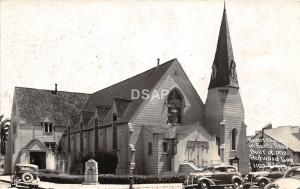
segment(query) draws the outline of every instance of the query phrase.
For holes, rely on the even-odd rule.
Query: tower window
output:
[[[216,77],[216,71],[217,73],[216,66],[214,64],[212,67],[212,79],[215,79]]]
[[[231,62],[230,73],[231,71],[231,77],[236,78],[237,78],[236,69],[236,65],[233,59]]]
[[[168,123],[174,124],[178,124],[181,123],[182,115],[183,100],[181,95],[177,88],[173,89],[172,89],[168,96],[167,100],[168,108]]]
[[[168,143],[167,142],[163,142],[163,152],[166,153],[168,152]]]
[[[151,155],[152,153],[152,143],[150,141],[148,144],[148,155]]]
[[[236,143],[237,131],[234,127],[234,129],[232,129],[231,136],[232,137],[231,142],[231,150],[236,150]]]

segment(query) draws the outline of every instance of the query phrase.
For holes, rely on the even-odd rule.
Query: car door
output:
[[[226,167],[216,167],[214,170],[213,176],[212,177],[214,181],[217,185],[223,184],[227,184],[231,182],[228,181],[228,176],[227,172]]]
[[[282,173],[279,167],[274,167],[272,168],[271,169],[270,176],[269,176],[271,180],[274,180],[282,177]]]
[[[235,174],[236,175],[237,175],[237,171],[235,167],[230,167],[232,166],[228,167],[227,168],[227,178],[230,184],[232,180],[232,178]]]

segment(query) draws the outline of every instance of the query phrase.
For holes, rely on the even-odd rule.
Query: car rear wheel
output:
[[[258,183],[259,187],[263,189],[268,183],[268,181],[264,179],[260,180]]]
[[[33,181],[34,179],[33,175],[30,173],[24,173],[22,176],[22,181],[26,183],[29,183]]]
[[[208,181],[206,180],[202,180],[199,184],[199,188],[202,189],[209,189],[210,185]]]

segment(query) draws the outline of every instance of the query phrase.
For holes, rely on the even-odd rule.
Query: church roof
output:
[[[49,90],[19,87],[15,87],[15,93],[14,100],[16,104],[20,119],[24,120],[27,124],[40,125],[43,120],[51,114],[51,119],[54,123],[54,125],[61,126],[66,126],[68,122],[68,117],[77,113],[85,102],[89,94],[60,91],[56,92]]]
[[[86,111],[95,111],[96,107],[103,106],[111,106],[116,103],[117,112],[120,116],[119,122],[128,122],[135,113],[144,100],[143,98],[133,99],[132,100],[131,95],[132,89],[139,91],[140,93],[144,90],[148,90],[149,93],[158,82],[171,65],[175,63],[178,63],[177,59],[172,59],[172,60],[148,70],[144,72],[125,80],[104,89],[98,91],[90,95],[87,101],[81,110]],[[105,113],[112,113],[111,111],[107,112]],[[107,118],[108,116],[104,116]]]
[[[217,87],[223,87],[227,86],[232,87],[239,87],[238,85],[238,81],[236,73],[235,68],[236,67],[234,59],[232,46],[230,37],[226,11],[225,7],[224,5],[223,15],[220,28],[218,40],[214,60],[212,67],[212,71],[211,78],[209,86],[209,89]]]

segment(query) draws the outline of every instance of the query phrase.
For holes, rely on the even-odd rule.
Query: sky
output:
[[[70,0],[40,1],[29,0],[25,1],[1,1],[1,34],[0,49],[1,55],[0,96],[0,113],[10,117],[14,90],[14,86],[44,89],[54,89],[54,84],[58,83],[58,90],[76,92],[91,93],[133,76],[155,66],[159,57],[162,62],[177,58],[203,101],[205,102],[223,9],[223,1],[198,1],[194,0],[178,1],[122,1]],[[300,1],[253,1],[226,0],[226,6],[230,32],[241,94],[245,111],[245,120],[249,136],[270,122],[276,127],[286,125],[300,125]]]

